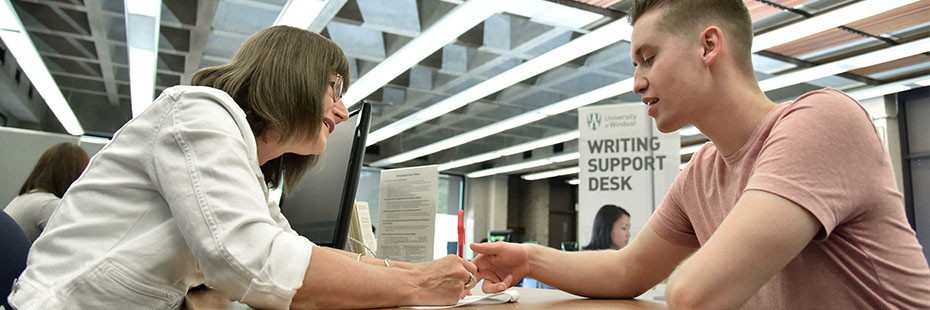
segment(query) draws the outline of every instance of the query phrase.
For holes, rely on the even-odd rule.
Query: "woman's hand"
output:
[[[420,305],[451,305],[456,303],[467,295],[470,290],[477,284],[476,273],[478,268],[471,263],[454,255],[449,255],[437,260],[416,264],[411,264],[410,271],[413,272],[417,287],[417,293],[414,297],[413,304]]]

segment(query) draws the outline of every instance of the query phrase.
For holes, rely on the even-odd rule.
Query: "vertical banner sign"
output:
[[[377,253],[382,257],[409,262],[423,262],[432,260],[434,253],[435,223],[436,219],[438,196],[438,165],[386,170],[382,170],[380,184],[380,196],[379,219],[380,223],[377,227],[378,239],[377,243],[378,247]]]
[[[631,239],[641,230],[670,187],[680,168],[680,139],[678,133],[664,134],[657,130],[647,112],[647,106],[640,104],[618,104],[579,108],[579,123],[580,137],[579,142],[580,158],[578,222],[579,244],[583,246],[590,242],[595,215],[602,205],[613,204],[622,207],[631,214]]]

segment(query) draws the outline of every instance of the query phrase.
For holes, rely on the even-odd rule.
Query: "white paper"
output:
[[[380,190],[379,223],[377,227],[378,237],[378,248],[377,253],[382,257],[409,262],[424,262],[433,260],[434,245],[435,219],[437,210],[438,194],[438,169],[436,165],[419,167],[387,170],[381,171]]]
[[[359,215],[359,225],[362,238],[365,245],[373,249],[377,249],[377,241],[371,229],[372,224],[369,206],[367,202],[356,201],[356,211]]]
[[[467,296],[454,305],[444,306],[422,306],[410,307],[416,309],[442,309],[458,307],[469,305],[484,305],[499,304],[511,302],[517,302],[519,298],[519,293],[515,290],[512,289],[497,293],[486,295],[477,295]]]

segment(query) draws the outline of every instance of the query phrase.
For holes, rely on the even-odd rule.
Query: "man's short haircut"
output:
[[[753,36],[752,21],[747,8],[742,0],[634,0],[628,16],[631,25],[635,25],[639,18],[651,11],[660,10],[659,27],[679,38],[692,38],[709,26],[718,26],[725,32],[736,60],[747,72],[752,73],[751,49]]]
[[[348,87],[350,80],[348,60],[340,47],[325,37],[307,30],[286,26],[274,26],[259,31],[248,38],[230,62],[223,65],[200,69],[193,75],[191,85],[206,86],[222,90],[229,94],[244,111],[251,129],[256,137],[273,128],[282,134],[282,142],[291,142],[316,137],[321,129],[323,117],[326,112],[324,102],[331,74],[340,74],[343,79],[343,91]],[[304,173],[317,162],[318,155],[285,154],[260,166],[266,182],[274,189],[284,180],[284,192],[289,193],[299,182]]]

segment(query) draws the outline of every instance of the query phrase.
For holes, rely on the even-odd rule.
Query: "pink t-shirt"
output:
[[[890,160],[866,112],[853,100],[839,91],[827,89],[808,93],[789,103],[780,104],[766,116],[742,147],[731,156],[722,156],[710,142],[692,157],[691,162],[675,181],[662,203],[649,221],[649,226],[661,237],[676,244],[697,247],[705,244],[745,191],[750,189],[770,192],[790,200],[813,214],[822,226],[814,240],[780,272],[775,275],[745,304],[744,308],[793,309],[930,309],[930,270],[914,232],[907,223],[902,197],[897,188]]]

